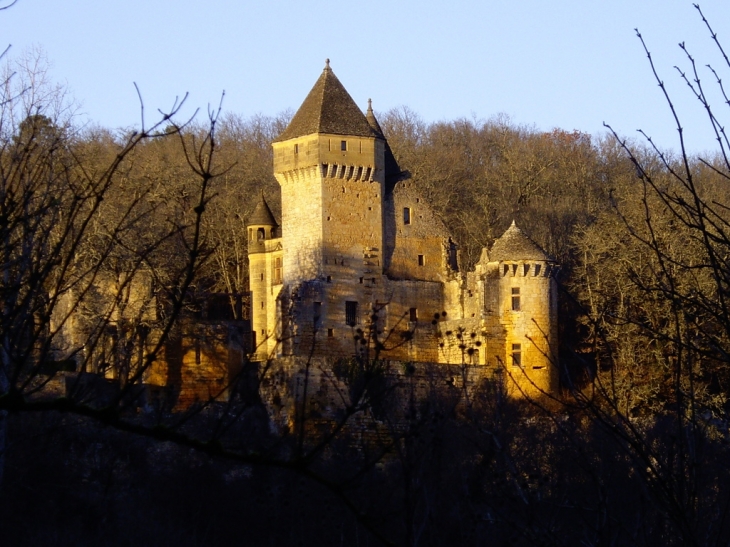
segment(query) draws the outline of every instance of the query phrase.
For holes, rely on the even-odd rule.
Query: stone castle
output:
[[[143,389],[145,402],[180,411],[206,401],[225,400],[237,393],[239,379],[257,370],[257,388],[276,422],[292,425],[295,403],[317,395],[326,409],[337,409],[334,392],[342,393],[349,379],[334,378],[351,363],[381,363],[395,386],[407,383],[401,371],[412,370],[407,382],[419,380],[425,393],[429,385],[478,385],[479,380],[495,377],[511,396],[558,392],[556,262],[514,224],[486,250],[472,272],[460,270],[458,248],[441,220],[418,193],[418,183],[400,169],[371,108],[363,115],[328,64],[286,129],[273,144],[275,175],[281,187],[281,227],[262,196],[247,224],[250,284],[250,295],[210,295],[197,315],[186,315],[172,331],[150,366],[144,367],[147,352],[157,346],[160,302],[151,289],[152,277],[142,272],[132,278],[110,272],[96,276],[89,303],[73,304],[81,297],[69,291],[51,321],[53,330],[58,330],[56,355],[72,378],[86,373],[111,385],[124,385],[130,377]],[[236,319],[230,315],[231,296],[241,310]]]
[[[443,223],[418,194],[416,181],[400,170],[370,105],[364,115],[330,68],[329,62],[284,132],[273,142],[275,176],[281,187],[282,220],[280,226],[263,197],[248,222],[253,361],[348,358],[366,353],[371,358],[408,362],[469,365],[482,376],[506,371],[506,390],[513,395],[555,393],[558,387],[557,346],[557,291],[555,277],[558,264],[514,224],[487,251],[485,247],[473,272],[460,271],[458,249]]]

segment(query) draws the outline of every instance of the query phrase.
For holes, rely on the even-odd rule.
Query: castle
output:
[[[513,223],[488,251],[485,247],[473,272],[460,271],[458,250],[445,226],[418,194],[416,182],[400,170],[369,103],[364,115],[327,64],[286,130],[273,142],[274,173],[281,188],[282,219],[280,227],[263,197],[247,223],[254,361],[293,358],[347,358],[366,352],[370,357],[406,362],[472,365],[482,376],[506,371],[507,392],[515,395],[556,392],[558,385],[557,348],[557,294],[555,274],[559,265]]]
[[[78,373],[95,375],[112,385],[124,385],[131,377],[148,394],[142,399],[178,411],[200,402],[229,399],[245,375],[258,370],[257,388],[278,423],[293,424],[295,402],[308,399],[315,391],[327,409],[337,408],[332,392],[342,393],[347,380],[335,379],[337,367],[350,361],[386,363],[393,385],[402,385],[402,370],[415,370],[408,378],[444,385],[477,385],[480,379],[495,378],[514,397],[558,392],[556,262],[514,224],[483,253],[473,272],[459,269],[459,252],[445,225],[418,193],[418,182],[400,169],[370,106],[363,115],[328,64],[284,132],[273,142],[273,170],[281,188],[281,227],[262,196],[247,223],[250,295],[206,295],[199,314],[182,316],[148,366],[148,353],[159,343],[161,303],[152,288],[152,276],[142,271],[132,275],[102,272],[88,282],[93,291],[66,291],[51,319],[51,331],[56,332],[54,356],[73,380]],[[231,296],[241,311],[234,320],[229,311]]]

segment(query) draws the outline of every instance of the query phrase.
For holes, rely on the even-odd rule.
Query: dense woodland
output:
[[[700,156],[664,151],[643,140],[626,142],[609,130],[604,136],[517,126],[505,117],[427,123],[407,106],[377,114],[396,159],[459,242],[462,270],[471,270],[481,252],[514,221],[561,263],[561,396],[521,401],[506,400],[500,386],[487,381],[464,399],[460,390],[434,390],[429,397],[406,405],[392,399],[409,387],[388,385],[375,358],[349,364],[350,395],[338,421],[286,431],[272,429],[256,387],[267,371],[248,369],[227,404],[204,404],[181,415],[134,405],[135,388],[167,338],[208,294],[247,292],[246,221],[262,191],[278,216],[278,185],[272,175],[271,141],[284,129],[291,115],[243,117],[217,110],[192,121],[178,119],[177,108],[136,131],[76,126],[72,104],[61,89],[47,82],[37,59],[30,55],[10,61],[0,106],[0,532],[13,545],[707,545],[727,545],[730,534],[730,313],[730,145],[711,109],[707,127],[720,138],[716,154]],[[122,315],[129,324],[114,331],[118,389],[109,396],[76,388],[48,398],[48,389],[59,369],[56,354],[62,323],[80,316],[86,338],[73,357],[85,372],[93,372],[88,355],[106,346],[110,324]],[[153,280],[155,298],[162,303],[153,327],[158,334],[147,355],[131,351],[145,321],[129,295],[140,277]],[[376,421],[388,434],[366,440],[349,424]],[[100,279],[117,288],[110,295],[95,293]],[[688,79],[700,101],[705,99],[699,84]]]

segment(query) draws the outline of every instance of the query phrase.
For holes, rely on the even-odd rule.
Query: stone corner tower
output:
[[[558,349],[557,284],[555,276],[559,268],[555,260],[526,235],[513,221],[507,231],[495,241],[489,254],[490,286],[485,289],[485,303],[492,316],[494,338],[503,338],[498,346],[504,348],[504,353],[495,357],[503,364],[506,375],[508,393],[516,397],[523,395],[536,396],[542,393],[554,394],[558,392],[559,376]]]
[[[274,355],[277,351],[277,340],[279,336],[277,316],[277,297],[282,285],[283,277],[283,254],[281,238],[277,237],[278,225],[262,193],[261,198],[247,222],[248,240],[249,274],[249,287],[251,294],[251,314],[252,346],[255,355],[254,360],[262,360]]]

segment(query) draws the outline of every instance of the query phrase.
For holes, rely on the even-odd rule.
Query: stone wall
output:
[[[447,412],[454,412],[459,406],[467,404],[473,392],[485,382],[499,382],[494,370],[483,366],[444,365],[435,363],[383,360],[376,361],[314,357],[285,357],[260,364],[260,393],[269,413],[271,424],[280,432],[293,432],[303,425],[305,432],[324,422],[331,425],[340,421],[362,426],[364,415],[371,424],[387,425],[394,430],[405,428],[409,420],[418,420],[420,412],[437,404],[442,404]],[[354,416],[349,416],[346,411],[359,403],[365,403]]]

